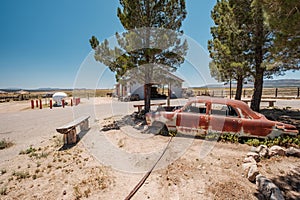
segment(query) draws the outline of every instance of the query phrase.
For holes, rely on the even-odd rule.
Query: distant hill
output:
[[[300,87],[300,79],[281,79],[279,80],[265,80],[264,83],[264,87],[279,87],[277,88],[282,87]]]
[[[274,88],[291,87],[300,87],[300,79],[287,79],[271,80],[267,79],[269,80],[264,80],[264,88]],[[224,87],[225,88],[229,88],[229,83],[220,83],[218,84],[209,84],[204,86],[196,87],[192,87],[195,88],[220,88]],[[245,84],[242,86],[245,88],[253,88],[254,86],[253,82],[249,82]],[[236,86],[236,82],[233,82],[232,85],[233,88],[237,87]]]
[[[7,88],[3,89],[0,89],[1,91],[10,92],[17,92],[22,90],[30,92],[45,92],[60,91],[71,91],[74,89],[69,89],[53,88],[46,88],[30,89],[14,88]]]

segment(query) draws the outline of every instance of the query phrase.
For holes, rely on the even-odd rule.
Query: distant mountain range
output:
[[[264,87],[300,87],[300,79],[282,79],[278,80],[265,80],[264,83]]]
[[[300,87],[300,79],[281,79],[277,80],[264,80],[264,87],[266,88],[270,88],[270,87],[274,88],[291,87]],[[45,92],[50,91],[48,92],[55,91],[70,91],[74,90],[69,88],[68,89],[56,88],[44,88],[32,89],[12,88],[7,88],[3,89],[0,89],[0,91],[10,92],[14,92],[18,91],[23,90],[31,92]],[[194,88],[218,88],[222,87],[229,88],[229,83],[221,83],[217,84],[210,84],[203,86],[195,87],[191,87]],[[254,86],[253,82],[249,82],[245,84],[242,86],[245,88],[251,88]],[[233,82],[232,85],[233,88],[236,87],[236,82]],[[87,89],[85,88],[77,88],[80,89]]]
[[[54,88],[46,88],[30,89],[14,88],[6,88],[4,89],[0,89],[0,91],[11,92],[16,92],[22,90],[30,92],[46,92],[50,91],[48,92],[55,91],[70,91],[74,89],[70,89]]]
[[[300,79],[287,79],[271,80],[267,79],[269,80],[264,80],[264,85],[262,85],[266,88],[273,88],[290,87],[300,87]],[[229,88],[229,83],[223,83],[218,84],[209,84],[204,86],[198,87],[192,87],[195,88],[218,88],[222,87]],[[254,83],[252,82],[248,82],[243,85],[244,88],[252,88],[254,87]],[[232,86],[233,88],[236,87],[236,82],[232,82]]]

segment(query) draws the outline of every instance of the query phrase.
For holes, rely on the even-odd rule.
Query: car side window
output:
[[[228,116],[237,117],[238,117],[238,115],[236,111],[233,107],[229,106],[228,107],[228,114],[227,112]]]
[[[211,110],[210,114],[213,115],[220,115],[225,116],[238,117],[238,114],[234,108],[228,105],[224,104],[219,104],[213,103],[211,106]]]
[[[205,103],[193,103],[191,104],[184,109],[183,112],[198,113],[200,113],[205,114],[206,112],[206,107]]]

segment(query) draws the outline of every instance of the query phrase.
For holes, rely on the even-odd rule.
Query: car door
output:
[[[222,132],[239,133],[241,129],[242,123],[240,116],[236,110],[232,107],[225,104],[220,104],[212,103],[211,108],[209,115],[209,130],[218,132]]]
[[[237,108],[237,109],[240,114],[242,122],[241,132],[241,136],[263,136],[262,133],[262,121],[258,118],[259,119],[255,119],[248,114],[244,111],[243,112],[243,108]]]
[[[208,126],[208,118],[206,114],[206,107],[205,103],[193,103],[188,106],[185,107],[181,112],[177,114],[176,125],[178,131],[185,133],[193,133],[198,134],[196,133],[201,133],[206,130],[207,130]]]

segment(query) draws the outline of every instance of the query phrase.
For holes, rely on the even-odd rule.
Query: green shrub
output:
[[[13,174],[11,175],[16,176],[16,178],[17,180],[29,178],[30,176],[29,172],[28,171],[26,172],[21,171],[19,172],[13,172]]]
[[[20,151],[19,155],[20,154],[28,154],[33,153],[37,150],[31,146],[29,148],[24,151],[25,150]]]
[[[4,139],[3,138],[0,142],[0,150],[11,147],[11,145],[12,147],[14,143],[8,140]]]
[[[7,195],[7,188],[6,187],[2,187],[1,189],[0,187],[0,195]]]

